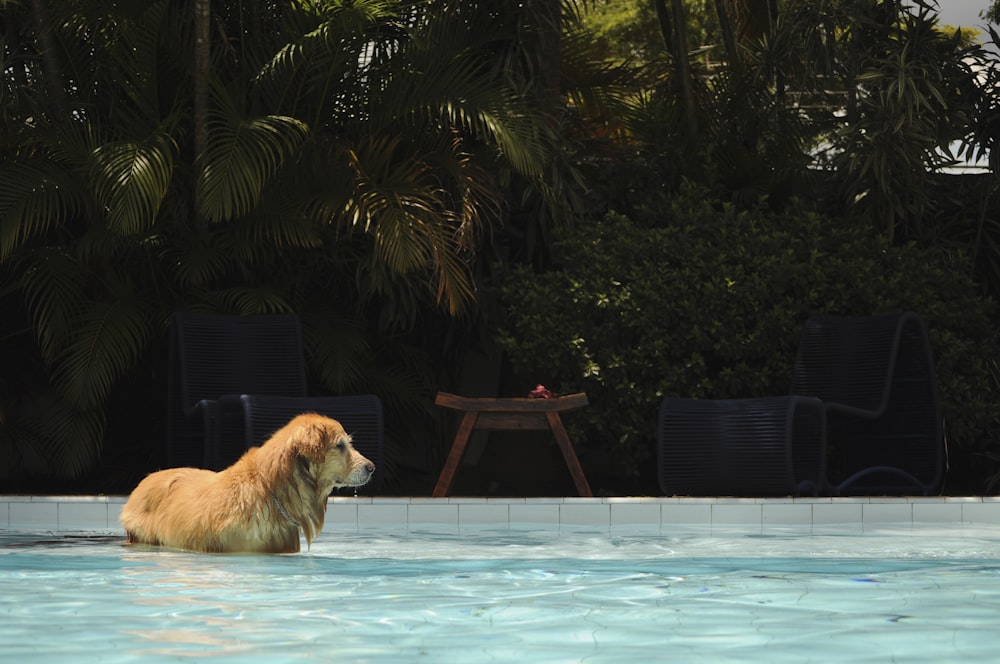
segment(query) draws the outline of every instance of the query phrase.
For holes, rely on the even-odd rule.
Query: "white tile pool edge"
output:
[[[665,532],[678,526],[707,527],[743,532],[765,532],[791,527],[821,530],[826,527],[839,529],[917,528],[924,524],[958,527],[1000,526],[1000,496],[978,497],[748,498],[723,498],[611,497],[603,498],[514,498],[334,497],[329,500],[325,532],[358,532],[374,529],[431,529],[444,532],[458,532],[465,528],[507,528],[513,524],[541,529],[595,528],[600,530],[635,529],[652,532]],[[126,496],[68,496],[0,495],[0,530],[93,531],[121,533],[118,517]]]

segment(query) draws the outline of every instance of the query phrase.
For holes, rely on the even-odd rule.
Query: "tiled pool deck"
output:
[[[904,528],[946,524],[972,528],[983,525],[1000,526],[1000,497],[925,497],[801,498],[794,499],[622,497],[602,498],[451,498],[333,497],[329,502],[325,532],[357,532],[369,529],[412,528],[458,533],[464,528],[528,526],[540,529],[591,528],[600,530],[639,529],[651,532],[668,532],[676,526],[700,526],[743,532],[768,532],[792,526],[820,531],[825,528],[874,529],[889,526]],[[91,531],[121,533],[118,517],[126,496],[74,496],[0,495],[0,530]]]

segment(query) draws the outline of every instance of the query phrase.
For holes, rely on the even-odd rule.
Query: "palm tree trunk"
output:
[[[195,37],[193,105],[194,161],[199,180],[202,166],[202,160],[207,148],[208,140],[208,86],[211,68],[210,30],[211,20],[211,7],[210,0],[195,0]],[[194,212],[195,222],[200,229],[206,226],[199,186],[195,186]]]
[[[22,42],[17,28],[18,20],[15,10],[15,6],[11,3],[4,3],[3,10],[4,38],[10,54],[21,54]],[[20,64],[11,66],[11,75],[17,87],[27,89],[29,84],[28,58],[22,58]],[[15,61],[15,57],[10,57],[11,62]]]
[[[767,0],[768,20],[768,33],[772,33],[777,25],[778,17],[778,0]],[[785,78],[779,69],[774,82],[775,86],[775,95],[779,102],[780,102],[785,93]]]
[[[541,87],[541,100],[545,112],[555,119],[559,117],[562,109],[561,70],[562,53],[561,48],[562,14],[562,0],[530,0],[523,5],[527,19],[538,24],[538,52]]]
[[[670,15],[665,4],[664,0],[653,0],[653,4],[656,11],[657,16],[662,38],[664,43],[665,50],[672,55],[675,53],[673,31],[671,24]]]
[[[670,0],[670,8],[669,12],[664,0],[653,0],[663,36],[665,45],[673,57],[680,88],[681,100],[689,130],[692,135],[696,134],[698,126],[697,117],[697,106],[695,101],[693,81],[688,53],[686,34],[686,17],[682,0]]]
[[[56,48],[56,43],[51,31],[47,15],[47,9],[44,0],[32,0],[32,7],[36,21],[40,46],[46,87],[53,114],[53,118],[63,120],[69,117],[69,111],[66,93],[61,81],[61,69]]]
[[[733,67],[739,66],[740,60],[735,35],[733,29],[733,25],[727,5],[726,0],[715,0],[715,7],[720,26],[720,30],[729,65]]]

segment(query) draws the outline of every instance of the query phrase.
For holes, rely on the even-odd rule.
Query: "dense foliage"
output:
[[[499,339],[525,384],[540,382],[560,392],[587,391],[592,405],[573,420],[579,429],[574,435],[589,445],[609,447],[627,471],[634,473],[653,456],[656,411],[662,397],[733,398],[787,394],[801,325],[812,314],[860,315],[909,310],[918,312],[929,326],[950,446],[954,455],[996,453],[990,438],[1000,420],[989,371],[1000,357],[991,320],[997,310],[968,277],[962,257],[952,252],[891,245],[865,224],[793,208],[779,215],[765,210],[739,211],[731,206],[718,207],[690,191],[664,210],[655,226],[641,225],[613,212],[562,235],[556,245],[556,267],[541,276],[521,267],[505,271],[498,283],[507,313]]]

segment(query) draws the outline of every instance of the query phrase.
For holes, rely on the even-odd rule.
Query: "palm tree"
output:
[[[986,55],[980,47],[964,45],[961,34],[948,34],[938,29],[936,5],[924,0],[912,8],[893,2],[860,1],[851,26],[848,79],[852,93],[847,122],[833,136],[836,153],[833,163],[840,176],[842,199],[847,207],[864,213],[892,240],[929,237],[927,222],[933,215],[939,194],[934,183],[940,170],[954,161],[950,147],[967,136],[984,90],[977,82],[980,75],[970,63]]]
[[[228,2],[215,6],[204,119],[209,135],[197,140],[199,121],[191,117],[193,32],[190,17],[202,0],[117,3],[83,0],[50,6],[48,29],[57,42],[68,113],[46,112],[49,91],[37,87],[34,33],[23,22],[18,58],[32,75],[5,81],[8,98],[0,159],[0,267],[6,294],[24,297],[24,327],[13,331],[19,349],[31,348],[39,360],[20,369],[40,384],[24,398],[7,397],[0,421],[0,445],[16,462],[4,466],[10,473],[40,458],[64,476],[80,476],[97,458],[104,438],[109,398],[156,356],[170,310],[198,306],[235,312],[302,311],[316,381],[331,391],[408,387],[420,382],[403,349],[385,346],[390,366],[379,371],[372,340],[407,329],[429,307],[454,317],[476,297],[470,262],[480,237],[499,219],[505,192],[497,174],[507,169],[546,190],[553,135],[549,119],[534,111],[524,76],[512,74],[510,25],[466,6],[460,13],[435,11],[443,3],[367,0],[261,4]]]

